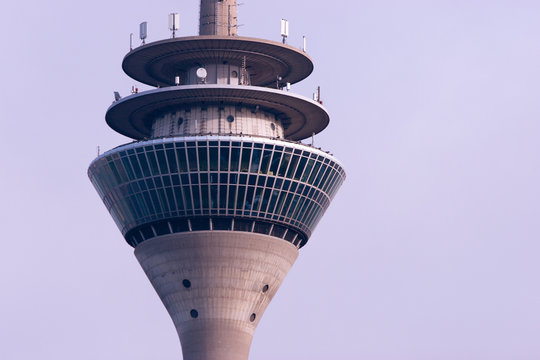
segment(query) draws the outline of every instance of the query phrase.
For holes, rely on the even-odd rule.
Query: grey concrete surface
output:
[[[182,346],[184,360],[247,360],[252,339],[255,330],[266,308],[274,296],[298,255],[298,250],[290,243],[267,235],[225,231],[206,231],[202,232],[184,233],[163,236],[148,240],[136,247],[135,255],[168,311],[176,327]]]
[[[236,0],[201,0],[200,13],[200,30],[199,28],[200,35],[220,35],[233,36],[237,35],[237,9]]]

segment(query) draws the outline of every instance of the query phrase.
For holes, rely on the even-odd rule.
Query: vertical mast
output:
[[[237,7],[236,0],[201,0],[200,15],[200,26],[199,35],[205,35],[237,36]]]

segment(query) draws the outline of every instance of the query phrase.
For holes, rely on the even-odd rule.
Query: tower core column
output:
[[[145,272],[168,311],[176,327],[182,345],[183,359],[188,360],[248,360],[250,347],[255,330],[266,308],[274,296],[298,256],[298,249],[290,243],[271,236],[244,232],[218,231],[207,231],[168,235],[155,238],[143,243],[135,249],[135,254]]]
[[[210,35],[233,36],[237,36],[237,7],[236,0],[201,0],[200,15],[200,29],[199,31],[200,35]]]

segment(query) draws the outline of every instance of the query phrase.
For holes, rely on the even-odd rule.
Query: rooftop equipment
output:
[[[177,30],[179,30],[180,17],[178,13],[173,13],[169,14],[169,30],[173,31],[172,32],[172,37],[175,38],[175,34]]]
[[[140,22],[139,35],[139,36],[142,41],[143,46],[145,44],[145,40],[147,37],[147,22],[142,22],[141,24]]]
[[[286,40],[289,35],[289,25],[288,20],[284,19],[281,19],[281,35],[283,39],[283,44],[287,43],[286,42]]]

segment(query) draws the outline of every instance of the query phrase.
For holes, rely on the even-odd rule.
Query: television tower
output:
[[[314,100],[288,92],[290,85],[302,80],[311,74],[314,64],[305,51],[288,45],[280,42],[237,36],[236,0],[201,0],[200,36],[178,37],[144,44],[131,50],[123,59],[122,68],[129,77],[156,89],[134,93],[122,99],[116,92],[115,101],[106,112],[106,121],[113,130],[135,140],[98,156],[91,164],[88,171],[90,179],[128,244],[135,248],[135,255],[171,316],[179,335],[185,360],[246,360],[248,356],[253,334],[265,310],[345,178],[345,173],[340,163],[326,152],[300,142],[323,130],[329,124],[329,116],[318,96]],[[177,30],[177,15],[171,14],[171,30]]]

